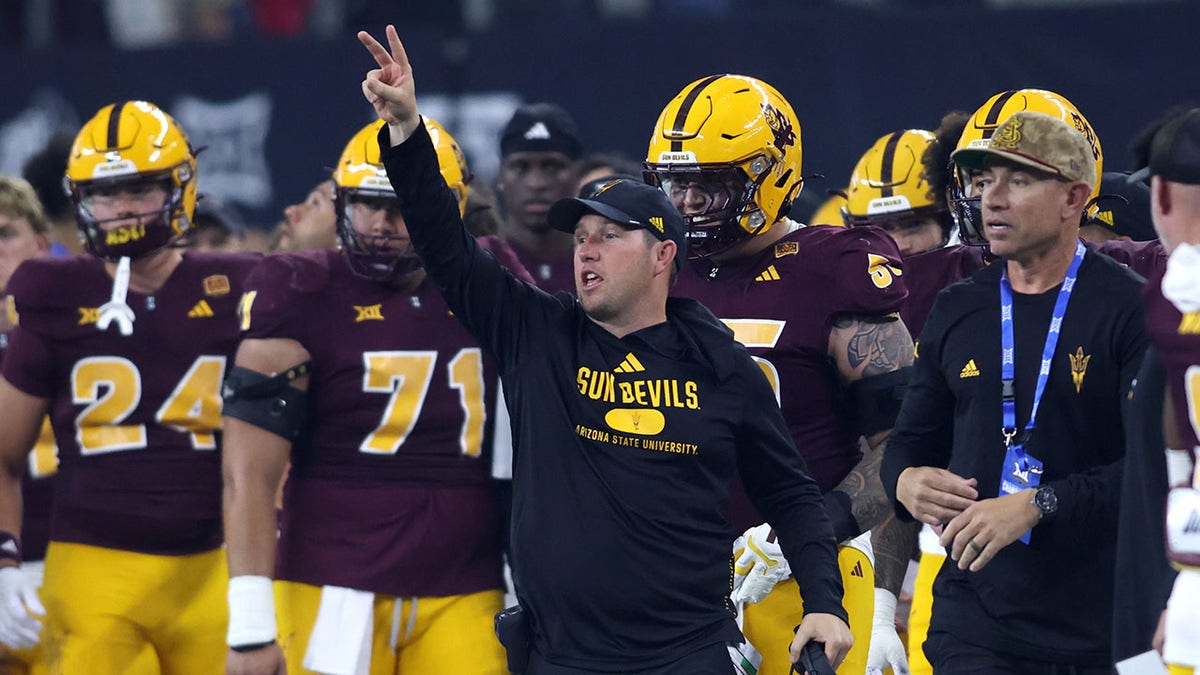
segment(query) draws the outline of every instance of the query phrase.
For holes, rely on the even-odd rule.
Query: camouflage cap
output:
[[[1072,182],[1080,181],[1092,186],[1096,183],[1094,156],[1084,135],[1062,120],[1047,114],[1030,111],[1023,111],[1014,114],[998,127],[986,146],[960,149],[951,154],[951,159],[959,166],[966,169],[983,169],[989,157],[1028,167]]]

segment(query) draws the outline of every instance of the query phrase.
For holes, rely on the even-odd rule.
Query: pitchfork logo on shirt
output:
[[[1085,355],[1081,346],[1079,346],[1074,354],[1069,355],[1072,379],[1078,395],[1081,391],[1082,385],[1091,356],[1092,355]]]

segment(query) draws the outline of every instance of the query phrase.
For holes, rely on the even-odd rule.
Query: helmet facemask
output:
[[[647,162],[644,177],[647,183],[660,187],[683,216],[689,259],[704,259],[723,252],[743,241],[761,233],[769,225],[755,199],[763,181],[769,176],[772,163],[767,156],[758,156],[739,165],[660,164]]]
[[[399,213],[399,202],[391,191],[336,187],[334,203],[339,241],[353,272],[362,277],[378,282],[397,283],[423,266],[406,232],[398,232],[390,227],[385,229],[392,230],[373,234],[360,231],[353,225],[368,218],[397,218]],[[386,210],[385,214],[373,213]]]
[[[952,177],[947,188],[947,199],[954,225],[957,230],[962,243],[974,246],[988,246],[984,233],[984,226],[981,207],[981,196],[973,194],[969,179],[964,177],[962,171],[952,162],[948,168]]]
[[[68,180],[66,186],[75,206],[78,225],[90,253],[106,260],[115,261],[123,257],[134,259],[144,257],[176,242],[193,228],[184,206],[185,188],[193,178],[191,165],[185,164],[168,171],[148,172],[76,183]],[[124,223],[114,228],[105,228],[110,223]]]

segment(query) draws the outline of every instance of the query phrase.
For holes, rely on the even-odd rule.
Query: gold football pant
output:
[[[758,675],[788,675],[791,670],[789,648],[794,636],[794,627],[800,623],[804,615],[803,604],[794,582],[790,579],[779,584],[759,603],[745,605],[744,611],[743,633],[764,658]],[[874,570],[870,559],[864,551],[847,545],[838,547],[838,559],[844,587],[844,606],[849,616],[854,645],[837,671],[841,675],[861,675],[865,672],[870,640],[874,607]]]
[[[933,584],[947,556],[922,551],[918,567],[908,624],[908,641],[907,648],[911,675],[933,675],[933,668],[925,654],[922,646],[927,637],[931,619],[933,599]]]
[[[42,598],[47,611],[42,638],[50,675],[159,675],[209,675],[224,662],[226,651],[227,599],[228,575],[225,554],[221,549],[185,556],[160,556],[75,544],[51,542],[47,554]]]
[[[374,675],[421,675],[431,673],[453,673],[457,675],[508,675],[506,656],[494,633],[494,615],[502,609],[503,591],[494,590],[447,597],[399,598],[377,594],[374,599],[370,673]],[[310,674],[302,665],[320,605],[322,589],[318,586],[284,581],[274,583],[280,640],[286,659],[289,675]]]

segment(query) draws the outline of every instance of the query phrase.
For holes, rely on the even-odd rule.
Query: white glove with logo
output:
[[[44,616],[45,610],[39,598],[37,590],[40,585],[40,580],[36,575],[28,574],[16,566],[0,567],[0,643],[15,649],[28,649],[38,643],[42,624],[34,615],[38,617]]]
[[[891,592],[884,589],[876,588],[872,631],[867,662],[869,672],[874,668],[878,672],[890,667],[895,675],[908,675],[909,671],[905,648],[896,630],[895,623],[895,611],[897,599]]]
[[[757,603],[767,596],[776,584],[791,575],[790,565],[784,557],[774,533],[769,524],[764,523],[749,529],[734,542],[735,571],[731,601],[735,603]]]

